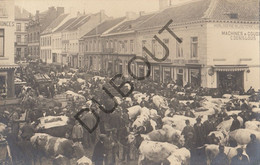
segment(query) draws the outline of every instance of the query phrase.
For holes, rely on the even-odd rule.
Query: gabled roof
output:
[[[163,27],[166,23],[172,19],[173,21],[173,23],[171,24],[179,23],[195,21],[199,20],[203,17],[205,12],[206,12],[210,5],[211,0],[200,0],[198,1],[192,1],[184,4],[180,4],[166,9],[160,12],[154,16],[149,20],[148,20],[139,26],[138,29],[148,28],[153,27],[159,27],[159,26]]]
[[[75,21],[77,20],[77,17],[73,17],[75,18],[72,18],[65,22],[64,24],[54,31],[55,32],[59,32],[65,29],[69,26]]]
[[[230,18],[230,14],[235,13],[233,14],[237,13],[238,17],[234,20],[247,21],[259,21],[259,0],[217,0],[217,3],[215,9],[211,14],[210,17],[211,19],[220,20],[229,20]]]
[[[127,18],[125,17],[121,17],[119,18],[108,20],[107,20],[101,23],[96,27],[89,32],[82,37],[84,37],[96,35],[100,35],[111,28],[115,26]]]
[[[74,24],[72,24],[65,29],[67,30],[75,30],[79,27],[86,23],[90,18],[90,15],[82,15],[84,16],[77,17],[77,19],[72,23]]]
[[[29,20],[30,14],[31,13],[26,10],[18,6],[15,6],[15,19],[22,19]]]
[[[148,19],[155,15],[155,13],[150,14],[144,15],[143,15],[134,20],[131,20],[127,21],[116,27],[107,34],[118,33],[125,32],[133,30],[139,25],[141,24]]]
[[[172,24],[187,23],[196,21],[207,20],[234,20],[255,21],[259,21],[259,0],[196,0],[173,6],[162,11],[157,14],[150,19],[139,25],[136,29],[145,29],[155,27],[163,27],[169,20],[173,20]],[[237,14],[239,18],[235,19],[230,17],[230,14]]]
[[[44,34],[51,33],[53,29],[55,29],[58,25],[59,27],[60,23],[70,14],[63,14],[59,16],[41,33]]]

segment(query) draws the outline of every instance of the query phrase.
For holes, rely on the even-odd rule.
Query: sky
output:
[[[117,17],[125,16],[126,12],[131,11],[138,13],[141,11],[145,11],[147,13],[151,12],[156,11],[159,9],[159,0],[15,0],[15,5],[19,6],[27,10],[33,14],[35,14],[36,10],[43,11],[47,10],[49,6],[55,6],[55,7],[59,6],[65,8],[65,13],[75,13],[78,11],[83,12],[85,9],[86,13],[95,13],[100,11],[101,10],[105,10],[105,12],[108,16]]]

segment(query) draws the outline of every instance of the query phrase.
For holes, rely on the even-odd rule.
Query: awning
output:
[[[215,71],[228,72],[242,71],[246,71],[249,67],[246,65],[215,65],[214,68]]]
[[[2,65],[1,63],[0,68],[1,69],[15,69],[20,67],[20,66],[15,64],[9,65]]]

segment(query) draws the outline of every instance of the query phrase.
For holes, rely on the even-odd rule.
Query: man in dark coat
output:
[[[233,115],[233,119],[234,119],[230,128],[230,132],[240,128],[240,123],[238,119],[237,120],[237,115]]]
[[[213,159],[211,165],[229,165],[229,160],[227,156],[224,152],[224,146],[220,145],[219,148],[219,152],[217,156]]]
[[[256,165],[260,164],[260,144],[258,140],[257,141],[256,136],[255,134],[251,134],[250,136],[251,140],[247,145],[246,148],[246,152],[249,157],[250,161],[250,165]]]
[[[197,118],[196,121],[197,119],[197,123],[194,124],[195,137],[196,141],[196,146],[199,147],[203,146],[205,142],[205,133],[203,125],[201,123],[201,118]]]
[[[105,154],[105,143],[107,136],[104,134],[100,134],[99,139],[99,140],[95,146],[93,153],[92,160],[95,164],[96,165],[103,165],[104,159],[106,155]]]
[[[249,165],[249,163],[248,159],[246,155],[243,155],[243,150],[242,148],[238,148],[237,151],[237,155],[232,158],[231,161],[231,165]]]

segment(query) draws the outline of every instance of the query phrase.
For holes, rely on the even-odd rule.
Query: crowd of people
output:
[[[138,105],[151,109],[155,109],[158,113],[153,119],[156,123],[155,129],[161,129],[163,126],[163,117],[171,117],[175,115],[181,115],[196,119],[196,123],[192,125],[190,120],[185,121],[186,125],[181,133],[185,140],[184,147],[188,149],[191,153],[191,157],[190,164],[206,164],[206,157],[201,155],[200,149],[207,144],[214,144],[219,145],[219,154],[209,163],[212,165],[225,165],[230,163],[227,156],[224,152],[226,146],[237,147],[238,145],[234,139],[229,139],[226,145],[221,144],[215,134],[208,135],[213,131],[216,131],[217,125],[231,117],[226,112],[233,110],[240,110],[240,113],[232,115],[233,120],[229,132],[245,127],[245,122],[253,120],[259,121],[259,114],[252,112],[253,106],[249,105],[248,101],[257,101],[256,93],[252,88],[243,94],[250,94],[249,100],[243,99],[232,98],[228,102],[213,114],[207,116],[207,120],[203,121],[201,116],[195,117],[195,110],[203,107],[201,102],[204,98],[201,96],[207,96],[218,97],[223,95],[220,89],[213,90],[200,87],[195,87],[190,84],[183,86],[179,86],[173,81],[162,83],[155,82],[148,78],[142,81],[136,80],[130,80],[134,85],[134,90],[142,93],[146,93],[148,99],[142,98],[140,102],[131,95],[127,98],[121,98],[121,104],[117,100],[118,105],[113,113],[108,114],[101,111],[99,105],[92,102],[90,98],[94,98],[106,109],[111,109],[115,103],[115,98],[111,99],[101,87],[106,87],[115,96],[120,96],[108,83],[110,79],[106,77],[93,78],[87,79],[76,71],[68,75],[69,71],[62,70],[58,73],[48,73],[52,80],[51,85],[45,97],[52,99],[61,94],[69,90],[80,94],[85,97],[86,102],[77,102],[77,100],[70,100],[64,108],[61,103],[49,105],[39,102],[39,97],[43,97],[35,85],[21,90],[19,96],[23,98],[21,106],[9,107],[11,113],[6,109],[5,114],[1,114],[1,122],[7,125],[9,129],[6,134],[12,153],[14,162],[28,165],[32,163],[32,153],[22,151],[23,147],[27,147],[26,151],[31,150],[30,139],[36,131],[36,125],[39,123],[38,118],[45,116],[51,116],[64,115],[70,118],[65,137],[72,140],[80,146],[84,155],[89,151],[95,165],[112,165],[118,163],[118,158],[123,163],[129,163],[132,159],[136,160],[138,156],[138,148],[128,141],[128,137],[131,132],[142,134],[149,133],[154,129],[150,121],[145,121],[142,127],[133,127],[132,125],[136,118],[130,118],[128,108]],[[260,152],[260,145],[255,134],[250,135],[251,141],[246,146],[245,150],[248,157],[243,154],[243,148],[238,147],[237,154],[231,160],[231,165],[256,165],[260,162],[259,158]],[[74,117],[80,110],[86,107],[97,113],[100,119],[97,129],[90,134]],[[90,111],[81,115],[81,119],[89,128],[93,128],[97,122],[97,117]],[[168,109],[162,106],[157,107],[151,99],[155,94],[164,97],[168,104]],[[65,83],[59,84],[59,79],[69,79]],[[237,117],[244,119],[242,125]],[[21,115],[26,114],[23,121],[21,121]],[[187,100],[186,104],[181,103],[181,100]],[[122,91],[126,91],[130,88],[125,87]],[[77,81],[79,79],[83,79],[84,83]],[[116,83],[120,84],[119,79]],[[135,143],[140,143],[136,140]]]

